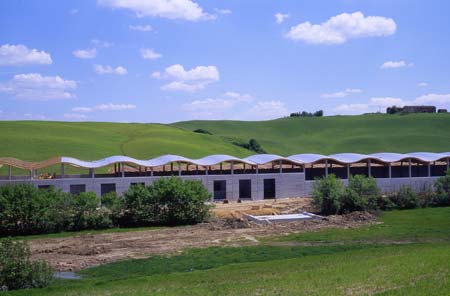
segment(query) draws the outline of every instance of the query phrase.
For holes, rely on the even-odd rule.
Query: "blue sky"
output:
[[[228,119],[255,120],[277,118],[296,111],[324,109],[326,115],[343,114],[358,114],[383,110],[389,105],[428,104],[450,109],[450,32],[450,1],[390,0],[321,0],[311,1],[289,0],[243,0],[211,1],[189,0],[135,0],[35,1],[13,0],[0,2],[0,120],[25,119],[137,122],[170,122],[194,119]]]

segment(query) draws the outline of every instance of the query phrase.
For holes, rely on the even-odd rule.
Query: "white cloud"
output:
[[[220,14],[227,15],[231,14],[233,12],[229,9],[224,9],[214,8],[214,12],[215,11]]]
[[[396,24],[393,19],[379,16],[364,16],[364,14],[360,12],[355,12],[350,14],[346,13],[340,14],[332,17],[325,22],[320,24],[312,24],[308,22],[301,23],[295,26],[291,27],[289,31],[285,34],[285,37],[295,41],[303,41],[312,44],[342,44],[351,39],[366,37],[373,37],[386,36],[394,34],[396,30]]]
[[[333,93],[326,93],[321,95],[322,98],[341,98],[346,97],[351,94],[356,93],[360,93],[363,91],[360,89],[345,89],[345,90]]]
[[[259,101],[249,110],[245,116],[246,119],[257,120],[273,119],[282,117],[288,115],[288,111],[285,106],[284,103],[278,100],[272,100],[270,101]]]
[[[374,106],[383,107],[388,107],[393,106],[402,107],[408,103],[406,102],[400,98],[390,97],[372,97],[370,101],[370,105]]]
[[[14,45],[7,44],[0,46],[0,66],[13,66],[36,65],[45,65],[52,64],[52,60],[50,54],[44,51],[39,51],[36,49],[29,49],[24,45],[20,44]]]
[[[184,104],[181,106],[183,110],[189,112],[194,118],[201,119],[219,119],[230,118],[231,114],[229,114],[230,112],[235,113],[237,112],[237,107],[241,108],[253,100],[252,96],[248,94],[242,94],[237,92],[229,91],[218,98],[210,98],[199,100],[195,100],[191,102]]]
[[[353,115],[365,113],[371,111],[370,106],[367,104],[363,104],[357,103],[355,104],[342,104],[336,107],[335,107],[333,111],[337,114],[342,115]]]
[[[148,32],[153,31],[153,28],[149,25],[129,25],[129,29],[133,31]]]
[[[203,11],[203,9],[197,3],[190,0],[155,0],[151,1],[145,0],[134,0],[130,1],[120,0],[98,0],[98,4],[103,6],[130,10],[136,13],[138,17],[143,17],[148,16],[155,17],[159,17],[171,19],[181,19],[191,21],[195,21],[213,19],[213,16]]]
[[[86,120],[87,118],[87,116],[83,114],[71,113],[64,113],[63,116],[65,119],[78,121],[81,120]]]
[[[289,18],[290,17],[289,14],[277,13],[274,15],[276,23],[279,24],[283,23],[285,19]]]
[[[414,101],[415,104],[445,104],[450,103],[450,94],[438,94],[430,93],[432,94],[423,95],[419,97],[417,97]]]
[[[96,64],[94,66],[94,71],[98,74],[100,75],[107,74],[125,75],[128,73],[126,68],[119,66],[115,68],[114,68],[108,65],[105,66]]]
[[[424,82],[420,82],[420,84],[419,82],[417,86],[420,87],[424,87],[428,86],[428,83]]]
[[[92,59],[96,57],[97,53],[97,49],[96,48],[92,48],[90,49],[80,49],[73,51],[73,55],[78,58],[85,59]]]
[[[142,58],[150,60],[154,60],[158,59],[162,57],[162,54],[158,53],[152,49],[146,49],[144,48],[140,50],[140,51]]]
[[[415,65],[412,63],[408,63],[402,60],[400,61],[388,61],[384,63],[379,67],[382,69],[391,69],[395,68],[410,67],[411,67]]]
[[[30,100],[42,100],[40,101],[59,99],[68,99],[76,97],[71,91],[77,88],[77,83],[72,80],[66,80],[59,76],[43,76],[37,73],[30,73],[28,74],[19,74],[14,76],[10,81],[0,85],[0,92],[4,92],[10,94],[19,99]]]
[[[241,102],[249,102],[253,100],[252,96],[248,94],[243,94],[231,91],[229,91],[224,94],[225,97],[228,97],[236,101]]]
[[[214,66],[198,66],[190,70],[185,70],[183,66],[179,64],[175,64],[166,68],[164,73],[159,72],[155,72],[151,75],[157,79],[162,79],[171,80],[173,81],[161,87],[162,90],[176,90],[190,92],[194,92],[205,88],[209,84],[218,81],[220,77],[218,69]]]
[[[93,39],[92,38],[91,43],[95,48],[108,48],[112,46],[114,44],[110,42],[97,39]]]
[[[83,113],[87,113],[97,111],[122,111],[126,110],[135,109],[137,105],[131,104],[117,104],[109,103],[107,104],[102,104],[96,105],[92,107],[78,107],[72,108],[73,113],[74,112]]]

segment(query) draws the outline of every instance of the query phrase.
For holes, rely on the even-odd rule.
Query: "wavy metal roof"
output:
[[[297,154],[286,157],[273,154],[259,154],[250,156],[243,159],[228,155],[211,155],[198,159],[192,159],[176,155],[165,155],[147,160],[142,160],[133,158],[126,156],[113,156],[94,161],[85,161],[70,157],[56,157],[45,161],[37,162],[28,162],[8,157],[0,158],[0,165],[8,165],[25,169],[35,169],[57,164],[62,163],[85,168],[99,168],[122,162],[145,167],[157,167],[175,162],[179,162],[203,166],[210,166],[225,162],[236,162],[245,163],[251,165],[260,165],[280,160],[300,164],[310,164],[327,160],[347,164],[361,162],[370,159],[385,163],[389,163],[413,159],[426,163],[430,163],[436,161],[450,158],[450,152],[437,153],[425,152],[414,152],[405,154],[384,152],[382,153],[367,154],[349,153],[342,153],[329,155],[311,154]]]

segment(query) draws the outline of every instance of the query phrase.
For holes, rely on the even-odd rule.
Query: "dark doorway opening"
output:
[[[239,199],[251,199],[251,180],[247,179],[245,180],[239,180]]]
[[[103,196],[105,194],[112,192],[116,192],[116,184],[114,183],[107,183],[105,184],[101,184],[101,195]]]
[[[276,188],[275,179],[264,179],[264,199],[274,199],[276,196]]]
[[[214,200],[222,200],[226,199],[226,181],[224,180],[216,180],[218,181],[214,181]]]
[[[86,185],[84,184],[72,184],[74,185],[70,185],[70,193],[74,195],[78,195],[83,192],[86,192]]]

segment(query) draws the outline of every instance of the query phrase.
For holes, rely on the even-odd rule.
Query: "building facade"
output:
[[[123,193],[131,186],[139,184],[149,185],[159,178],[177,176],[185,180],[200,180],[212,194],[214,200],[260,200],[264,199],[311,196],[314,180],[333,173],[347,184],[349,176],[360,174],[374,177],[381,191],[386,192],[396,191],[405,184],[417,191],[430,189],[438,177],[444,175],[449,168],[450,153],[427,153],[423,152],[405,154],[389,153],[364,154],[345,153],[326,156],[315,154],[300,154],[284,157],[278,155],[266,154],[255,155],[242,159],[226,155],[212,155],[197,160],[174,155],[167,155],[148,160],[139,160],[124,156],[115,156],[96,161],[88,162],[66,157],[55,158],[42,162],[26,162],[11,158],[0,158],[0,164],[7,168],[7,174],[0,176],[0,186],[13,183],[29,183],[41,189],[52,187],[76,194],[87,191],[95,192],[99,196],[109,192]],[[28,171],[27,175],[17,174],[15,170]],[[58,172],[48,172],[57,168]],[[78,172],[85,170],[85,174]]]

